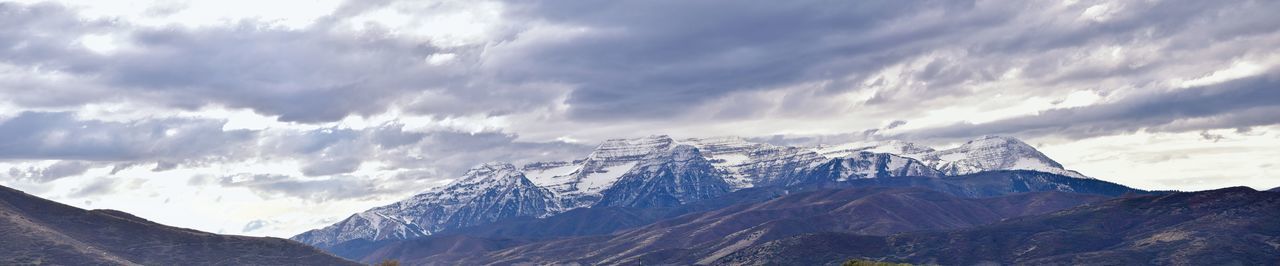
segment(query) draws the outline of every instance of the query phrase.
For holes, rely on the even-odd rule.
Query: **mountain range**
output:
[[[1023,241],[1048,241],[1040,245],[1070,245],[1073,239],[1055,239],[1055,230],[1072,227],[1052,219],[1066,215],[1095,218],[1090,226],[1110,227],[1106,220],[1125,212],[1142,212],[1138,208],[1175,208],[1183,202],[1165,200],[1146,207],[1117,202],[1148,202],[1189,193],[1139,190],[1085,176],[1069,169],[1016,138],[992,136],[979,138],[950,149],[937,149],[903,141],[893,141],[798,147],[751,142],[741,138],[675,139],[663,135],[640,138],[607,140],[580,160],[528,163],[521,166],[498,162],[480,165],[448,185],[432,189],[403,201],[356,214],[333,225],[299,234],[294,239],[363,263],[395,258],[410,264],[699,264],[838,264],[846,259],[953,264],[1046,262],[1072,264],[1106,264],[1107,260],[1091,260],[1083,249],[1054,249],[1036,256],[1025,256],[1005,245],[977,238],[938,239],[985,228],[1022,232]],[[905,248],[920,248],[949,241],[974,241],[965,245],[992,255],[985,260],[945,257],[948,251],[893,253]],[[1110,239],[1161,229],[1158,222],[1179,223],[1174,217],[1152,216],[1149,223],[1114,232]],[[1277,234],[1264,230],[1252,238],[1232,238],[1216,244],[1273,246]],[[1236,262],[1216,256],[1197,256],[1168,260],[1127,260],[1137,264],[1159,263]],[[811,240],[854,247],[836,251],[802,245]],[[1047,225],[1029,229],[1007,224],[1034,220]],[[935,237],[917,242],[890,242],[907,236]],[[1253,250],[1243,255],[1266,259],[1274,252]],[[1164,253],[1133,250],[1149,259]],[[1205,210],[1229,211],[1228,205],[1214,205]],[[1210,227],[1214,224],[1198,223],[1186,226]],[[1211,232],[1221,228],[1191,228]],[[1261,207],[1269,215],[1277,211]],[[1113,242],[1089,244],[1094,247]],[[1033,229],[1045,233],[1025,233]]]
[[[450,261],[444,256],[428,257],[410,262],[421,263],[432,262],[450,264],[581,263],[586,264],[663,264],[684,265],[710,262],[749,246],[801,233],[835,231],[882,235],[892,233],[923,230],[963,228],[990,223],[1007,218],[1053,211],[1103,199],[1106,196],[1055,192],[1040,192],[990,198],[966,198],[919,188],[872,188],[824,189],[789,194],[765,201],[738,205],[661,220],[642,227],[627,230],[605,236],[584,236],[536,242],[499,250],[483,256],[470,256],[457,261]]]
[[[1028,265],[1266,265],[1280,260],[1280,188],[1263,191],[1240,187],[1198,192],[1145,191],[1088,177],[1068,169],[1022,141],[1006,137],[983,137],[946,150],[900,141],[797,147],[756,143],[739,138],[675,139],[665,136],[607,140],[579,160],[524,163],[491,162],[478,165],[453,181],[398,202],[351,215],[338,223],[285,239],[221,235],[165,226],[116,210],[81,210],[0,186],[0,264],[185,265],[354,265],[394,260],[410,265],[510,265],[514,264],[661,265],[832,265],[851,260],[951,265],[1007,264]]]
[[[1015,138],[992,136],[976,139],[952,149],[938,150],[909,142],[893,141],[810,147],[779,146],[752,142],[733,137],[677,140],[667,136],[651,136],[642,138],[607,140],[582,159],[570,161],[529,163],[519,167],[513,164],[497,162],[480,165],[448,184],[414,196],[409,199],[355,214],[331,226],[306,232],[291,238],[317,247],[328,248],[352,240],[373,241],[416,238],[451,230],[486,224],[521,217],[543,218],[575,209],[599,207],[663,208],[718,197],[737,190],[756,187],[826,187],[888,177],[945,177],[999,170],[1027,170],[1069,177],[1066,181],[1090,179],[1066,168],[1029,145]],[[1072,187],[1046,182],[1047,188],[1068,191]],[[919,182],[943,182],[926,179]]]

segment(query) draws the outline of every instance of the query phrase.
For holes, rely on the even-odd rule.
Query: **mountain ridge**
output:
[[[1264,265],[1280,260],[1280,249],[1275,249],[1280,237],[1280,194],[1260,192],[1244,186],[1216,190],[1118,198],[1046,214],[1020,217],[982,226],[948,231],[907,232],[886,236],[840,233],[821,233],[795,236],[750,247],[718,260],[713,264],[750,265],[813,265],[837,263],[854,258],[928,264],[959,265],[983,264],[1074,265],[1131,265],[1140,264],[1175,265]]]
[[[431,261],[449,264],[511,264],[520,263],[553,264],[577,263],[590,264],[692,264],[699,261],[711,261],[743,247],[744,243],[761,242],[804,232],[834,230],[881,234],[928,229],[961,228],[998,221],[1010,217],[1056,210],[1107,198],[1103,196],[1055,192],[1041,192],[1006,196],[1018,199],[994,198],[966,198],[919,188],[866,187],[862,188],[824,189],[793,193],[761,202],[740,204],[704,212],[697,212],[659,221],[648,225],[605,236],[593,236],[559,239],[532,243],[446,260],[442,257],[401,258],[411,263]],[[1042,205],[1046,200],[1057,205]]]
[[[4,241],[0,241],[0,264],[9,265],[44,264],[65,265],[103,264],[108,265],[182,265],[205,264],[240,265],[273,265],[296,264],[323,265],[361,265],[329,254],[310,246],[280,238],[222,235],[162,225],[124,212],[113,210],[85,210],[41,198],[13,189],[0,186],[0,235],[4,236]]]
[[[676,206],[690,201],[714,197],[745,188],[775,186],[808,186],[888,177],[911,176],[951,176],[988,171],[1026,168],[1080,178],[1084,176],[1068,170],[1021,141],[1003,137],[984,137],[952,149],[939,150],[903,141],[889,141],[866,146],[847,145],[834,147],[792,147],[750,142],[742,138],[728,137],[676,140],[664,134],[639,138],[606,140],[583,159],[560,162],[533,162],[520,167],[504,163],[483,164],[452,183],[414,196],[406,200],[353,215],[335,224],[299,234],[292,239],[323,248],[354,239],[373,241],[421,237],[449,230],[520,216],[541,217],[601,204],[609,206],[662,207]],[[522,176],[516,188],[493,188],[499,196],[479,197],[486,192],[464,190],[456,192],[470,178],[477,178],[476,171],[498,164],[512,175]],[[486,202],[516,199],[530,202]],[[879,153],[875,151],[896,151],[910,154]],[[480,206],[490,206],[489,212],[481,212]],[[519,191],[518,195],[506,191]]]

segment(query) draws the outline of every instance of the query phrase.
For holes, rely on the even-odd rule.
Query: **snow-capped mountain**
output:
[[[853,143],[815,148],[817,152],[826,157],[839,157],[861,152],[887,153],[912,158],[923,162],[943,175],[960,175],[999,170],[1029,170],[1056,174],[1080,178],[1089,178],[1077,172],[1066,169],[1059,163],[1051,159],[1030,145],[1015,138],[998,136],[984,136],[951,149],[939,150],[913,143],[897,140],[867,143]]]
[[[603,192],[603,197],[597,206],[629,207],[671,207],[698,200],[713,198],[730,192],[731,188],[724,178],[724,174],[714,167],[695,147],[688,145],[676,145],[668,151],[655,153],[625,174],[612,186]]]
[[[935,176],[967,174],[995,170],[1032,170],[1083,178],[1080,174],[1066,169],[1030,146],[1016,139],[1003,137],[983,137],[952,149],[940,150],[908,142],[893,141],[812,147],[793,147],[756,143],[734,137],[677,140],[660,135],[633,139],[614,139],[603,142],[585,158],[567,162],[535,162],[519,167],[504,163],[489,163],[476,167],[450,184],[427,191],[400,202],[362,212],[330,226],[300,234],[292,239],[323,248],[353,240],[405,239],[429,235],[446,230],[479,225],[513,217],[543,217],[574,209],[596,206],[625,207],[668,207],[719,196],[739,189],[751,187],[820,185],[858,179],[900,176]]]
[[[960,175],[995,170],[1031,170],[1081,178],[1088,178],[1075,171],[1065,169],[1061,164],[1051,159],[1031,146],[1015,138],[995,136],[986,136],[968,142],[956,148],[932,152],[909,154],[903,154],[922,161],[946,175]]]
[[[809,184],[821,184],[848,181],[850,179],[901,176],[939,176],[939,172],[914,159],[886,153],[877,153],[860,151],[852,154],[834,158],[815,167],[808,168],[801,174],[787,179],[783,185],[788,186],[797,186]]]
[[[634,168],[640,163],[670,149],[675,142],[670,138],[665,136],[653,136],[644,138],[608,140],[599,145],[594,151],[585,158],[571,162],[528,163],[523,169],[532,182],[553,192],[562,205],[570,209],[591,206],[600,200],[602,192],[619,180],[621,176]]]
[[[531,182],[514,165],[503,163],[488,163],[472,169],[451,184],[416,195],[409,199],[356,214],[331,226],[297,235],[293,239],[316,246],[328,246],[356,239],[372,240],[393,239],[404,239],[428,235],[438,231],[484,224],[507,218],[527,216],[540,217],[560,211],[562,207],[550,191]]]

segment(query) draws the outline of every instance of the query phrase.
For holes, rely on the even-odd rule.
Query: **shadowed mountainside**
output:
[[[7,187],[0,186],[0,265],[48,264],[53,265],[359,265],[297,242],[276,238],[221,235],[162,225],[123,212],[112,210],[85,210],[36,197]]]
[[[423,257],[366,257],[365,260],[396,258],[409,263],[483,264],[544,263],[629,264],[687,264],[714,259],[752,244],[805,233],[835,231],[881,234],[931,229],[948,229],[968,227],[994,222],[1009,217],[1047,212],[1107,198],[1103,196],[1055,192],[1032,193],[993,198],[963,198],[939,192],[916,188],[876,188],[828,189],[788,194],[769,200],[756,203],[734,205],[709,211],[692,213],[609,235],[579,237],[536,242],[468,256],[438,256],[428,253],[418,253]]]
[[[623,234],[630,230],[687,214],[717,210],[731,206],[766,202],[780,197],[818,190],[871,187],[883,189],[887,187],[927,189],[951,198],[996,197],[988,199],[974,199],[985,203],[984,208],[1043,207],[1055,210],[1078,205],[1083,201],[1070,200],[1038,199],[1026,196],[1002,197],[997,196],[1042,191],[1057,191],[1068,196],[1055,196],[1067,198],[1079,197],[1095,199],[1110,196],[1150,193],[1095,179],[1083,179],[1031,171],[994,171],[953,177],[886,177],[818,183],[788,187],[767,187],[743,189],[715,198],[702,200],[674,207],[653,208],[601,207],[579,209],[541,219],[527,218],[510,219],[491,224],[448,231],[401,244],[394,244],[396,252],[378,251],[393,244],[396,240],[372,242],[355,241],[326,248],[331,252],[350,259],[366,262],[375,262],[389,258],[410,261],[439,255],[439,249],[431,248],[443,244],[434,242],[471,241],[490,241],[509,244],[513,239],[533,245],[542,240],[567,241],[559,238],[576,237],[584,243],[610,235]],[[638,256],[642,253],[665,248],[692,249],[706,239],[737,238],[752,236],[746,233],[735,236],[728,235],[749,226],[759,226],[754,234],[770,233],[748,240],[738,239],[734,247],[722,246],[714,256],[696,251],[683,252],[678,255],[647,255],[643,258],[673,263],[696,257],[702,258],[718,256],[749,244],[805,233],[819,232],[829,227],[793,226],[787,224],[795,221],[778,221],[768,224],[751,224],[765,221],[743,222],[744,228],[719,232],[725,235],[705,235],[703,240],[671,246],[658,246],[630,251],[627,256]],[[1021,212],[1002,212],[964,223],[917,227],[913,223],[925,223],[921,221],[908,221],[899,228],[874,233],[881,234],[910,230],[964,227],[993,222],[992,217],[1005,218],[1036,211],[1029,210]],[[503,245],[486,245],[489,249],[472,250],[483,252],[511,248]],[[909,208],[901,210],[890,209],[889,216],[898,211],[908,212]],[[464,234],[467,238],[439,237]],[[816,219],[832,225],[839,221]],[[451,257],[466,257],[455,252],[447,255]],[[822,171],[806,175],[820,175],[828,171]],[[613,243],[624,243],[628,240],[619,239]],[[832,180],[819,177],[814,180]]]
[[[967,265],[987,263],[1034,265],[1266,265],[1280,261],[1280,219],[1280,194],[1238,187],[1208,191],[1122,198],[1082,206],[1048,214],[1016,218],[988,225],[959,230],[903,233],[885,237],[845,233],[824,233],[801,235],[749,247],[720,259],[716,264],[749,265],[808,265],[835,264],[850,258],[947,265]]]

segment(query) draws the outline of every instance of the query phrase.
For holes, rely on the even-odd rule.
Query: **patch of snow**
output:
[[[732,166],[741,165],[747,163],[751,161],[749,156],[745,154],[733,153],[731,154],[726,154],[715,156],[709,156],[708,160],[709,159],[713,160],[714,165],[721,166]]]
[[[578,185],[579,190],[586,193],[598,193],[608,188],[619,179],[622,175],[626,173],[639,162],[628,162],[622,164],[604,167],[603,172],[590,173],[583,176]]]
[[[544,187],[551,187],[566,184],[574,181],[572,174],[582,168],[582,164],[571,164],[544,169],[528,170],[525,171],[525,175],[530,181],[539,186]]]

